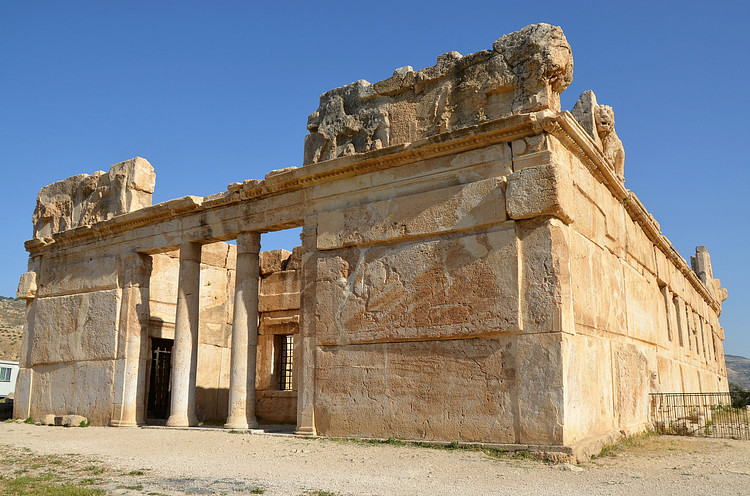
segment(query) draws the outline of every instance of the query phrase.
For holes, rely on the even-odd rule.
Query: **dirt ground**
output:
[[[507,494],[688,495],[750,494],[750,441],[685,438],[666,436],[648,438],[638,446],[615,446],[613,456],[601,457],[581,465],[582,471],[571,471],[569,466],[526,459],[495,458],[479,452],[301,438],[288,435],[230,433],[222,429],[200,430],[44,427],[19,423],[0,423],[0,444],[3,450],[0,474],[6,478],[43,473],[56,474],[58,479],[105,489],[108,494],[173,495],[196,494],[337,495],[498,495]]]

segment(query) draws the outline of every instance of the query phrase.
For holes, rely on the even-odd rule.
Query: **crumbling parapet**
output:
[[[439,55],[436,65],[417,71],[408,66],[397,69],[391,78],[373,84],[362,80],[328,91],[321,96],[319,109],[309,116],[305,142],[304,165],[405,143],[511,115],[549,109],[556,112],[560,110],[559,94],[572,82],[573,62],[571,50],[561,28],[542,23],[528,26],[519,31],[505,35],[494,42],[493,48],[464,56],[455,51]]]
[[[97,171],[92,174],[81,174],[47,185],[40,190],[32,220],[34,225],[34,238],[43,239],[59,232],[98,222],[151,205],[155,182],[154,170],[147,160],[138,157],[112,165],[109,172]]]

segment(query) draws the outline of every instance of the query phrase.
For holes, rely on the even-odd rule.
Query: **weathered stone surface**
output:
[[[316,336],[319,344],[339,344],[363,342],[464,337],[519,330],[518,248],[514,229],[511,225],[497,231],[451,239],[393,246],[355,249],[318,259],[317,310]]]
[[[318,217],[318,231],[317,246],[320,251],[354,245],[364,245],[399,239],[405,239],[432,234],[486,226],[506,221],[504,183],[502,178],[492,178],[469,184],[366,204],[341,210],[321,213]]]
[[[21,275],[17,291],[17,298],[22,299],[35,299],[37,291],[36,272],[27,272]]]
[[[610,166],[620,181],[624,182],[624,148],[621,141],[617,135],[614,128],[615,122],[613,108],[605,105],[598,105],[596,98],[592,90],[587,90],[581,96],[571,111],[573,115],[602,151],[609,162]]]
[[[263,390],[257,392],[257,399],[256,414],[258,417],[268,421],[283,422],[296,422],[297,391],[285,391]]]
[[[31,365],[74,362],[88,360],[106,360],[115,358],[118,327],[117,319],[120,297],[117,290],[104,291],[67,296],[43,298],[37,300],[38,309],[33,324],[33,340],[31,348]]]
[[[592,432],[608,433],[615,429],[613,406],[612,376],[613,372],[612,356],[609,340],[599,337],[587,336],[579,333],[574,336],[568,334],[564,337],[562,345],[564,369],[565,391],[564,421],[565,427],[564,444],[569,445],[589,437]]]
[[[619,180],[624,182],[624,157],[625,155],[623,145],[616,133],[614,126],[615,126],[614,112],[610,106],[600,105],[596,108],[595,114],[598,134],[601,140],[603,152],[605,156],[609,161],[615,173]]]
[[[41,425],[50,426],[55,426],[56,424],[56,415],[52,414],[44,414],[39,418],[39,422]]]
[[[89,291],[117,289],[120,269],[119,264],[119,257],[104,257],[92,256],[82,260],[64,257],[48,257],[44,261],[41,273],[37,279],[38,287],[37,296],[42,297],[81,293]]]
[[[281,249],[276,249],[278,250],[264,251],[260,253],[260,271],[261,277],[275,272],[279,272],[286,269],[286,265],[292,254],[292,253],[287,250]]]
[[[624,346],[613,346],[614,380],[614,409],[617,425],[623,429],[643,423],[643,419],[648,418],[648,393],[650,393],[650,374],[647,360],[643,352],[638,349],[634,344]],[[690,390],[699,391],[699,384]]]
[[[62,419],[62,425],[66,427],[79,427],[88,425],[88,420],[86,417],[79,415],[64,415]]]
[[[366,345],[319,347],[316,353],[316,402],[315,419],[320,434],[330,436],[392,437],[410,439],[456,439],[504,443],[515,443],[513,398],[515,394],[516,375],[512,337],[504,337],[441,341],[390,343]]]
[[[98,361],[75,362],[34,366],[34,382],[31,394],[31,406],[29,415],[36,419],[46,414],[75,414],[87,417],[93,425],[108,425],[110,420],[110,406],[112,402],[112,391],[114,368],[114,360],[96,360]]]
[[[581,94],[578,100],[571,111],[571,113],[583,128],[601,149],[602,145],[597,128],[596,111],[598,105],[595,94],[592,90],[588,90]]]
[[[710,256],[705,246],[697,246],[695,255],[690,258],[692,269],[706,286],[713,297],[721,301],[725,301],[728,295],[727,289],[721,287],[720,280],[713,277]]]
[[[517,396],[519,416],[516,442],[538,444],[562,445],[564,433],[564,365],[561,349],[561,335],[557,333],[545,335],[519,335],[516,345],[516,368],[518,375],[518,387]]]
[[[98,222],[151,205],[151,197],[154,190],[155,176],[153,168],[145,159],[137,157],[130,160],[112,165],[109,172],[97,171],[91,175],[83,174],[71,177],[44,187],[39,194],[33,218],[34,230],[34,238],[44,238],[65,230]]]
[[[553,215],[567,222],[571,219],[570,207],[573,203],[569,200],[571,195],[570,177],[567,170],[557,165],[550,164],[525,168],[508,176],[508,181],[506,197],[508,217],[517,220],[531,218],[544,215]]]
[[[306,137],[304,163],[308,164],[409,142],[509,115],[545,109],[559,111],[559,95],[572,81],[573,62],[570,48],[561,29],[547,24],[535,24],[496,40],[491,49],[464,56],[455,51],[440,55],[436,65],[419,71],[397,70],[392,78],[373,84],[362,80],[329,91],[321,96],[319,109],[307,118],[310,134]]]

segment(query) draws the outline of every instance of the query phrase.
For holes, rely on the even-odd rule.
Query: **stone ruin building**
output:
[[[34,214],[29,265],[19,284],[19,296],[28,302],[14,417],[79,414],[97,425],[136,426],[151,422],[184,427],[215,419],[236,430],[256,426],[256,418],[295,422],[298,434],[470,442],[585,456],[617,436],[643,429],[648,423],[648,392],[726,391],[727,384],[719,317],[726,292],[713,276],[708,252],[699,246],[689,266],[660,231],[659,225],[624,183],[624,149],[614,130],[614,112],[586,91],[571,112],[561,110],[559,96],[572,80],[573,58],[561,28],[539,23],[499,38],[490,49],[464,56],[454,51],[439,56],[436,65],[416,71],[407,65],[376,84],[361,80],[322,94],[319,109],[309,116],[303,166],[271,171],[262,179],[230,184],[225,192],[205,197],[188,196],[151,206],[155,177],[151,164],[140,157],[114,165],[110,171],[72,177],[41,188]],[[301,247],[260,253],[260,233],[302,226]]]

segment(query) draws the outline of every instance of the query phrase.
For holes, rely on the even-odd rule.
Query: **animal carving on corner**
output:
[[[605,105],[598,105],[595,110],[595,119],[597,132],[602,144],[602,150],[605,156],[613,167],[616,175],[621,182],[624,182],[624,147],[615,130],[615,122],[613,109],[609,106]]]
[[[594,142],[602,151],[619,181],[624,182],[624,149],[621,141],[617,135],[614,128],[615,122],[613,109],[609,106],[598,104],[595,95],[592,90],[586,90],[581,96],[571,111],[571,113],[585,131],[590,135]]]

